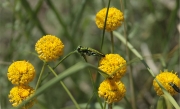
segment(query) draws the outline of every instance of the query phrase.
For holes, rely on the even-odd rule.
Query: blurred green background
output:
[[[8,67],[13,61],[22,60],[27,60],[35,66],[36,72],[36,78],[29,84],[33,87],[35,87],[43,63],[39,58],[31,53],[35,53],[35,42],[44,35],[49,34],[59,37],[65,45],[64,54],[59,60],[70,52],[75,50],[78,45],[90,47],[100,51],[100,47],[102,35],[102,30],[98,29],[95,23],[95,14],[101,9],[107,6],[108,0],[0,0],[0,76],[0,109],[8,109],[12,107],[9,102],[8,95],[10,90],[13,86],[7,79],[7,71]],[[156,75],[161,70],[167,69],[170,71],[174,71],[180,74],[180,44],[179,46],[180,39],[179,35],[180,31],[180,25],[179,21],[180,15],[179,0],[124,0],[123,4],[127,36],[129,41],[144,57],[147,63]],[[136,105],[138,109],[155,109],[158,98],[152,86],[152,77],[142,63],[139,62],[131,64],[135,91]],[[63,81],[71,92],[79,104],[86,104],[93,94],[93,87],[87,70],[84,70],[63,80]],[[40,95],[37,102],[32,109],[61,109],[73,105],[71,100],[59,83],[57,83]],[[84,59],[78,55],[72,55],[56,68],[56,72],[60,73],[80,61]],[[115,45],[115,52],[127,59],[126,46],[121,43],[117,38],[114,39]],[[129,75],[130,69],[122,79],[123,82],[126,86],[127,91],[126,96],[131,103],[131,89],[129,83]],[[106,31],[102,52],[106,54],[110,52],[110,34]],[[123,98],[120,102],[116,103],[117,109],[129,109],[127,102]],[[112,0],[110,6],[115,7],[121,10],[122,9],[120,0]],[[98,65],[98,58],[94,57],[87,57],[88,62],[96,66]],[[97,100],[94,96],[90,104],[90,109],[101,109],[95,106]],[[51,74],[42,82],[44,84],[55,76]],[[121,27],[116,30],[124,36],[124,29],[122,25]],[[132,59],[137,58],[130,52],[130,58]],[[175,96],[176,101],[180,104],[180,100],[178,96]],[[58,61],[49,63],[53,67]],[[44,75],[50,70],[46,69]],[[99,82],[103,81],[102,76],[99,81]],[[91,74],[96,75],[95,71]],[[73,109],[73,107],[69,107],[69,109]]]

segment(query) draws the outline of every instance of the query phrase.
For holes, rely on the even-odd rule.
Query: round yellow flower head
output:
[[[106,28],[105,29],[110,32],[111,31],[115,30],[116,29],[120,26],[121,26],[123,21],[124,21],[124,17],[122,12],[119,10],[113,7],[109,8],[106,24]],[[104,27],[105,20],[107,9],[108,8],[103,8],[103,9],[99,11],[96,15],[96,19],[95,19],[97,27],[101,29],[105,28]]]
[[[45,35],[47,36],[43,36],[41,39],[40,38],[37,42],[35,46],[35,50],[36,50],[38,54],[40,59],[46,61],[46,62],[53,61],[57,60],[63,53],[64,46],[60,39],[58,37],[50,35]]]
[[[126,60],[123,59],[125,58],[123,58],[118,54],[106,54],[105,57],[101,58],[100,62],[99,63],[99,69],[100,69],[106,73],[110,75],[112,75],[113,78],[117,80],[119,80],[126,72]]]
[[[107,79],[103,81],[100,85],[98,89],[98,93],[100,97],[104,98],[107,102],[109,104],[120,101],[125,95],[126,89],[124,85],[121,81],[116,81],[113,79]]]
[[[32,64],[27,61],[16,61],[14,62],[9,66],[7,75],[8,79],[8,80],[12,82],[12,84],[16,85],[20,85],[27,84],[33,80],[35,76],[35,70]]]
[[[180,86],[180,80],[177,75],[171,72],[166,71],[162,72],[161,70],[160,75],[159,73],[156,77],[158,80],[164,87],[171,95],[174,95],[178,93],[176,90],[177,87],[179,90]],[[153,83],[154,88],[157,94],[157,95],[161,96],[159,95],[163,95],[163,92],[157,82],[154,80]],[[172,86],[173,85],[175,86]]]
[[[11,89],[10,92],[9,96],[9,100],[12,104],[13,107],[16,107],[22,102],[30,96],[35,92],[33,88],[29,86],[23,85],[19,85],[21,86],[16,86]],[[23,106],[22,109],[28,109],[33,106],[33,105],[36,100],[37,99],[34,99],[32,100],[28,103]]]

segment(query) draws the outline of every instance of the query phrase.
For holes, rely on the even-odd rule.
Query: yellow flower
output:
[[[106,54],[105,57],[101,58],[100,62],[99,63],[99,69],[100,69],[106,73],[110,75],[113,74],[112,77],[117,80],[119,80],[126,72],[126,60],[123,59],[125,58],[123,58],[118,54]]]
[[[113,79],[107,79],[103,81],[100,85],[98,91],[99,96],[103,98],[110,104],[114,102],[117,102],[121,100],[125,95],[126,89],[124,85],[121,81],[116,81]]]
[[[177,91],[170,85],[173,84],[176,86],[178,87],[176,88],[180,88],[180,80],[177,75],[171,72],[169,72],[165,70],[163,73],[161,70],[160,75],[159,73],[156,77],[158,80],[170,94],[173,95],[177,94]],[[153,83],[154,88],[157,94],[158,96],[159,94],[159,96],[163,94],[163,92],[157,82],[154,80]]]
[[[111,7],[110,9],[109,7],[108,15],[106,23],[106,27],[105,29],[108,31],[112,31],[116,29],[120,26],[121,26],[123,21],[124,21],[124,17],[122,12],[119,10],[113,7]],[[101,29],[103,29],[104,27],[105,20],[107,9],[108,8],[103,8],[103,9],[99,11],[96,15],[96,19],[95,19],[97,27]]]
[[[9,66],[7,75],[8,79],[8,80],[12,82],[12,84],[16,85],[20,85],[27,84],[33,80],[35,75],[35,70],[32,64],[26,61],[16,61],[14,62]]]
[[[47,36],[43,36],[41,39],[40,38],[37,42],[35,46],[35,50],[36,50],[38,54],[40,59],[46,61],[46,62],[53,61],[57,60],[63,53],[64,46],[60,39],[58,37],[50,35],[45,35]]]
[[[14,107],[18,106],[18,105],[30,96],[35,92],[33,88],[29,86],[21,85],[20,86],[16,86],[11,89],[10,91],[9,98],[11,100],[9,100],[12,104]],[[22,109],[27,109],[33,106],[34,103],[36,99],[34,99],[32,100],[23,106]]]

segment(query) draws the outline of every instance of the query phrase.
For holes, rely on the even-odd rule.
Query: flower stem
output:
[[[60,83],[63,87],[73,102],[77,109],[81,109],[80,108],[78,104],[68,89],[63,82],[64,81],[60,81]],[[51,71],[56,77],[58,76],[52,68],[47,64],[48,67]]]
[[[110,32],[111,36],[111,53],[114,53],[114,42],[113,31]]]
[[[75,51],[71,52],[67,55],[64,57],[62,57],[64,58],[60,60],[57,65],[52,68],[53,70],[64,60],[71,55],[71,54],[76,53],[76,49]],[[47,76],[51,73],[49,71],[48,74],[45,76],[44,77],[41,81],[42,81],[47,77],[49,77]]]
[[[38,79],[38,82],[37,82],[35,90],[37,90],[37,89],[39,86],[41,82],[42,75],[44,71],[44,68],[46,63],[44,62],[43,66],[41,70],[40,75]]]
[[[102,109],[106,109],[106,106],[107,102],[104,102],[104,108]]]
[[[97,91],[95,82],[93,81],[93,77],[89,68],[88,69],[88,70],[90,77],[93,87],[93,89],[94,93],[92,94],[95,94],[97,97],[99,103],[102,109],[103,107],[102,102],[100,101]],[[84,55],[82,55],[86,63],[87,62],[88,64],[86,56]],[[86,107],[87,107],[87,106],[86,105]]]
[[[109,104],[108,105],[108,109],[112,109],[112,103],[111,103]]]
[[[132,109],[132,105],[131,104],[128,100],[126,96],[124,98],[130,109]]]
[[[53,70],[64,60],[71,55],[77,52],[76,50],[72,52],[71,52],[61,59],[55,67],[53,67]]]
[[[103,32],[103,34],[101,42],[101,52],[102,50],[104,39],[105,31],[107,18],[108,17],[108,13],[110,5],[110,1],[112,0],[109,0],[107,9],[106,14],[104,25]]]
[[[132,102],[132,109],[136,109],[136,102],[135,98],[136,100],[135,95],[134,87],[133,78],[132,69],[132,65],[130,65],[129,68],[130,68],[129,77],[130,88],[131,90],[130,89],[132,96],[132,100],[131,98]],[[126,40],[126,45],[125,43],[126,48],[126,52],[128,60],[129,62],[131,59],[131,55],[130,57],[128,46],[127,47],[128,38],[126,28],[126,21],[124,18],[123,28],[124,26],[124,36]],[[121,8],[121,9],[124,14],[124,5],[122,4],[124,4],[123,0],[120,0]]]

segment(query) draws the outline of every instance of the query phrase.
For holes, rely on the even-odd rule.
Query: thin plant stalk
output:
[[[102,50],[104,39],[105,31],[107,18],[108,17],[108,13],[110,5],[111,0],[109,0],[107,9],[106,14],[104,25],[103,32],[103,34],[101,42],[101,52]]]
[[[110,32],[111,38],[111,53],[114,53],[114,42],[113,31]]]
[[[63,82],[64,81],[60,81],[60,83],[63,87],[73,102],[77,109],[81,109],[80,108],[78,104],[68,89]],[[58,76],[51,67],[47,64],[48,67],[51,71],[56,77]]]
[[[71,52],[65,56],[59,61],[57,65],[52,68],[53,70],[63,61],[71,55],[75,53],[76,53],[76,49],[75,51]],[[49,71],[45,77],[44,75],[44,77],[41,81],[45,80],[46,76],[47,78],[50,73]]]
[[[112,109],[112,103],[111,103],[109,104],[108,105],[108,109]]]
[[[128,100],[126,96],[124,98],[127,104],[127,107],[128,105],[130,109],[132,109],[132,105],[131,104]]]
[[[130,87],[131,91],[130,89],[132,96],[132,100],[131,98],[132,102],[132,109],[136,109],[135,94],[133,80],[132,69],[132,65],[130,65],[129,69],[130,67],[129,78]],[[126,27],[126,21],[124,18],[123,28],[124,26],[124,36],[126,40],[126,45],[125,43],[126,47],[126,52],[128,60],[129,62],[131,60],[130,53],[129,55],[129,50],[127,45],[128,39]],[[121,9],[124,14],[124,5],[122,4],[124,4],[123,0],[120,0]]]
[[[88,104],[89,106],[91,99],[92,101],[94,94],[95,96],[95,90],[92,95],[88,101],[86,105],[85,109],[88,109]]]
[[[62,58],[54,68],[53,66],[53,70],[63,61],[71,55],[77,52],[76,50],[72,52],[71,52]]]
[[[104,102],[104,108],[102,109],[106,109],[106,106],[107,102]]]
[[[90,77],[93,87],[94,92],[93,95],[94,93],[97,97],[99,103],[102,109],[103,109],[103,106],[101,100],[100,101],[99,97],[97,93],[96,86],[93,80],[91,72],[89,68],[88,69],[88,70]],[[87,62],[88,64],[86,56],[84,55],[82,55],[86,63]],[[86,107],[87,107],[87,106],[86,105]]]
[[[42,75],[44,71],[45,65],[47,63],[44,63],[40,73],[40,75],[38,79],[38,82],[37,82],[35,90],[37,90],[37,89],[39,86],[41,82]]]

